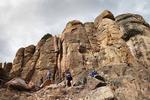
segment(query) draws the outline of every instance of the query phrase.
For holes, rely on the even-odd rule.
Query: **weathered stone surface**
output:
[[[26,64],[30,59],[34,53],[35,51],[35,46],[33,45],[31,45],[25,48],[21,48],[19,49],[13,62],[13,69],[11,71],[11,77],[17,77],[15,76],[20,77],[22,74],[22,72]]]
[[[0,84],[3,83],[4,83],[10,79],[9,75],[12,68],[12,63],[10,62],[4,62],[6,63],[1,63],[0,66]]]
[[[130,37],[133,37],[138,34],[149,36],[150,36],[149,31],[150,31],[150,27],[148,23],[146,22],[145,21],[142,16],[141,16],[137,14],[136,14],[126,13],[128,14],[123,14],[116,17],[115,19],[117,23],[118,23],[121,28],[122,32],[123,30],[124,36],[123,34],[122,38],[127,41],[128,39],[129,41]]]
[[[149,75],[150,69],[150,33],[150,27],[140,15],[134,14],[123,14],[116,17],[109,11],[106,10],[96,18],[94,22],[89,22],[83,23],[77,20],[70,21],[66,26],[62,34],[58,37],[47,34],[40,40],[36,46],[31,45],[27,47],[19,49],[13,62],[13,67],[11,71],[11,76],[19,76],[28,82],[33,81],[35,84],[39,82],[42,76],[44,80],[49,69],[51,72],[51,77],[52,83],[59,83],[64,80],[64,72],[69,69],[73,77],[74,87],[80,87],[81,90],[79,91],[74,88],[70,90],[64,91],[69,93],[66,98],[72,98],[76,100],[85,97],[85,94],[90,91],[93,95],[89,94],[89,98],[95,100],[99,97],[103,99],[108,98],[106,99],[114,100],[114,94],[117,100],[143,100],[149,98],[149,83],[150,79]],[[92,68],[97,71],[106,79],[107,86],[97,87],[96,90],[91,91],[90,85],[94,87],[93,89],[99,84],[99,80],[89,79],[88,74]],[[50,93],[54,93],[54,91],[59,94],[58,90],[61,88],[56,88],[58,89],[48,92]],[[49,90],[42,90],[40,95],[43,97],[42,93]],[[108,85],[112,88],[108,90]],[[61,94],[60,98],[62,97],[64,99],[63,95]],[[47,99],[51,98],[50,94]],[[42,97],[37,96],[38,99]],[[84,87],[82,92],[82,86]]]
[[[115,21],[108,19],[103,19],[101,23],[98,28],[100,30],[97,33],[97,37],[96,37],[100,47],[101,51],[104,50],[104,54],[102,56],[104,57],[100,57],[99,55],[98,54],[99,60],[100,58],[99,65],[115,64],[124,63],[130,64],[134,62],[133,56],[132,56],[130,51],[125,41],[121,39],[121,37],[123,33],[119,30],[119,26],[117,25]]]
[[[26,47],[24,51],[24,58],[23,65],[25,65],[30,59],[33,55],[35,51],[35,46],[33,45],[29,45],[31,46]]]
[[[137,97],[140,100],[141,100],[148,97],[147,94],[148,93],[147,89],[149,86],[148,87],[149,75],[148,70],[144,67],[139,65],[129,66],[125,64],[122,64],[118,65],[113,65],[105,66],[99,69],[97,69],[99,73],[102,72],[104,77],[110,85],[112,88],[116,96],[117,100],[137,100]],[[140,93],[140,97],[139,95]],[[142,90],[143,89],[145,90]]]
[[[50,86],[48,85],[52,84],[52,81],[50,80],[46,80],[39,86],[42,88],[46,86]]]
[[[84,63],[84,56],[88,51],[89,45],[90,47],[89,43],[88,38],[86,34],[86,31],[83,24],[81,22],[77,21],[72,21],[68,23],[64,31],[63,32],[61,37],[62,41],[62,50],[63,48],[61,63],[61,68],[63,73],[66,69],[70,69],[73,74],[74,75],[81,72],[83,67],[85,67],[83,61]],[[84,49],[84,53],[80,52],[79,52],[81,48],[81,45]],[[75,23],[77,24],[74,24]]]
[[[31,45],[25,48],[23,48],[19,49],[15,59],[13,63],[13,70],[11,71],[12,75],[17,76],[18,76],[24,79],[28,82],[31,80],[36,83],[43,77],[45,80],[46,74],[49,71],[47,70],[51,70],[52,76],[52,80],[55,80],[55,75],[58,71],[58,63],[57,65],[58,59],[58,55],[60,51],[60,42],[59,38],[53,36],[49,34],[44,35],[42,38],[37,45],[38,46]],[[60,75],[56,75],[58,76]],[[60,77],[56,77],[58,78]]]
[[[73,86],[75,86],[86,85],[87,84],[88,76],[88,70],[87,72],[84,68],[82,72],[83,73],[81,73],[75,77],[74,76],[73,82]]]
[[[114,16],[110,11],[106,10],[105,10],[98,16],[97,16],[94,22],[95,26],[98,27],[102,20],[102,19],[107,18],[113,20],[115,20]]]
[[[11,75],[12,77],[16,76],[20,76],[23,65],[24,53],[24,48],[20,48],[17,52],[15,57],[13,61],[13,67],[11,71]]]
[[[87,83],[87,84],[89,88],[89,89],[93,90],[100,87],[106,86],[106,83],[103,82],[95,78],[91,77],[89,77]]]
[[[128,42],[127,40],[127,45],[128,45],[132,53],[132,54],[137,61],[144,67],[146,67],[150,66],[150,37],[145,36],[141,35],[137,35],[135,36],[130,38]]]
[[[57,65],[58,59],[59,47],[57,47],[58,38],[56,37],[51,37],[49,38],[48,38],[44,44],[40,47],[40,55],[38,59],[36,64],[35,69],[34,78],[33,76],[32,80],[40,80],[40,79],[42,76],[45,80],[46,75],[49,69],[51,72],[51,80],[55,81],[57,77],[58,79],[59,78],[58,69],[58,63]],[[39,77],[36,76],[38,75]],[[56,75],[57,72],[57,76]]]
[[[19,78],[15,78],[11,80],[6,83],[5,85],[11,88],[19,90],[30,90],[32,88],[28,86],[28,85],[23,79]]]
[[[8,75],[11,70],[12,68],[12,63],[10,62],[6,63],[4,63],[4,69],[6,73],[7,71]]]
[[[102,87],[92,91],[88,94],[87,95],[85,98],[85,99],[82,100],[114,100],[115,97],[111,89],[112,88],[105,86],[107,87]]]

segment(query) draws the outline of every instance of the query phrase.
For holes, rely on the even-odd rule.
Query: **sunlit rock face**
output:
[[[64,80],[64,72],[69,69],[71,72],[75,81],[84,72],[88,72],[89,70],[94,69],[101,73],[108,83],[112,88],[111,93],[109,90],[110,95],[114,94],[113,99],[114,97],[118,100],[148,100],[149,96],[148,91],[149,93],[150,71],[150,27],[148,23],[144,20],[142,16],[135,14],[128,13],[119,15],[115,17],[109,10],[105,10],[97,17],[94,22],[89,22],[83,23],[77,20],[69,21],[60,36],[52,36],[51,34],[47,34],[40,40],[36,46],[32,45],[24,48],[20,48],[17,52],[13,62],[13,66],[10,75],[12,77],[19,77],[23,78],[27,82],[31,82],[38,83],[41,78],[46,78],[46,73],[50,70],[52,74],[51,78],[54,83],[58,83]],[[84,76],[86,78],[88,74]],[[90,93],[86,96],[90,95]]]

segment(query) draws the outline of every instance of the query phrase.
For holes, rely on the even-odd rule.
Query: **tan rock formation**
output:
[[[110,19],[115,20],[114,16],[110,11],[106,10],[105,10],[98,16],[97,16],[94,22],[94,23],[97,28],[100,23],[101,23],[102,19],[106,18]]]
[[[11,71],[12,78],[13,77],[19,76],[24,79],[28,82],[31,81],[37,84],[41,78],[45,78],[49,69],[52,74],[51,78],[54,84],[64,80],[64,72],[69,69],[71,72],[75,81],[78,82],[80,76],[84,75],[83,79],[87,79],[88,71],[94,69],[98,71],[99,73],[103,73],[103,77],[107,80],[108,85],[110,85],[117,100],[145,100],[142,98],[149,98],[148,94],[150,75],[149,73],[150,69],[150,33],[150,27],[140,15],[134,14],[123,14],[116,17],[109,11],[105,10],[104,12],[97,17],[94,22],[89,22],[83,23],[77,20],[70,21],[66,26],[60,37],[54,36],[47,34],[40,40],[36,46],[31,45],[25,48],[21,48],[19,49],[13,62],[13,67]],[[111,97],[113,95],[110,93]],[[83,74],[85,72],[87,74]]]

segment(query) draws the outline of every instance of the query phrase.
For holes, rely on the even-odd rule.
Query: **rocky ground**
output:
[[[77,20],[75,20],[68,22],[64,30],[60,36],[52,36],[51,34],[47,34],[40,40],[36,46],[32,45],[24,48],[20,48],[17,52],[15,57],[13,63],[5,63],[5,65],[2,69],[2,64],[0,64],[0,79],[3,81],[0,81],[2,85],[6,82],[13,78],[18,77],[22,78],[27,84],[31,82],[35,84],[38,84],[41,78],[45,78],[47,72],[49,69],[52,73],[51,79],[54,83],[43,88],[38,91],[24,91],[10,90],[3,86],[0,90],[0,99],[3,100],[64,100],[150,100],[150,34],[150,27],[148,23],[144,20],[142,16],[135,14],[128,13],[119,15],[115,17],[110,11],[105,10],[92,22],[83,23]],[[64,80],[64,72],[69,69],[73,77],[73,87],[65,87]],[[89,74],[92,70],[96,70],[101,78],[97,79],[89,76]],[[104,80],[100,79],[103,78]]]

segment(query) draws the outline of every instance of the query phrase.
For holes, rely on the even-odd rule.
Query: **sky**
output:
[[[116,16],[120,14],[129,12],[131,13],[135,13],[139,14],[143,16],[147,22],[150,22],[150,0],[0,0],[0,62],[8,61],[6,62],[12,62],[18,49],[21,47],[25,47],[32,44],[36,45],[37,43],[41,38],[44,34],[49,33],[54,35],[61,34],[61,33],[65,27],[67,22],[71,20],[80,20],[81,22],[94,21],[94,18],[99,15],[102,11],[106,9],[109,10]]]

